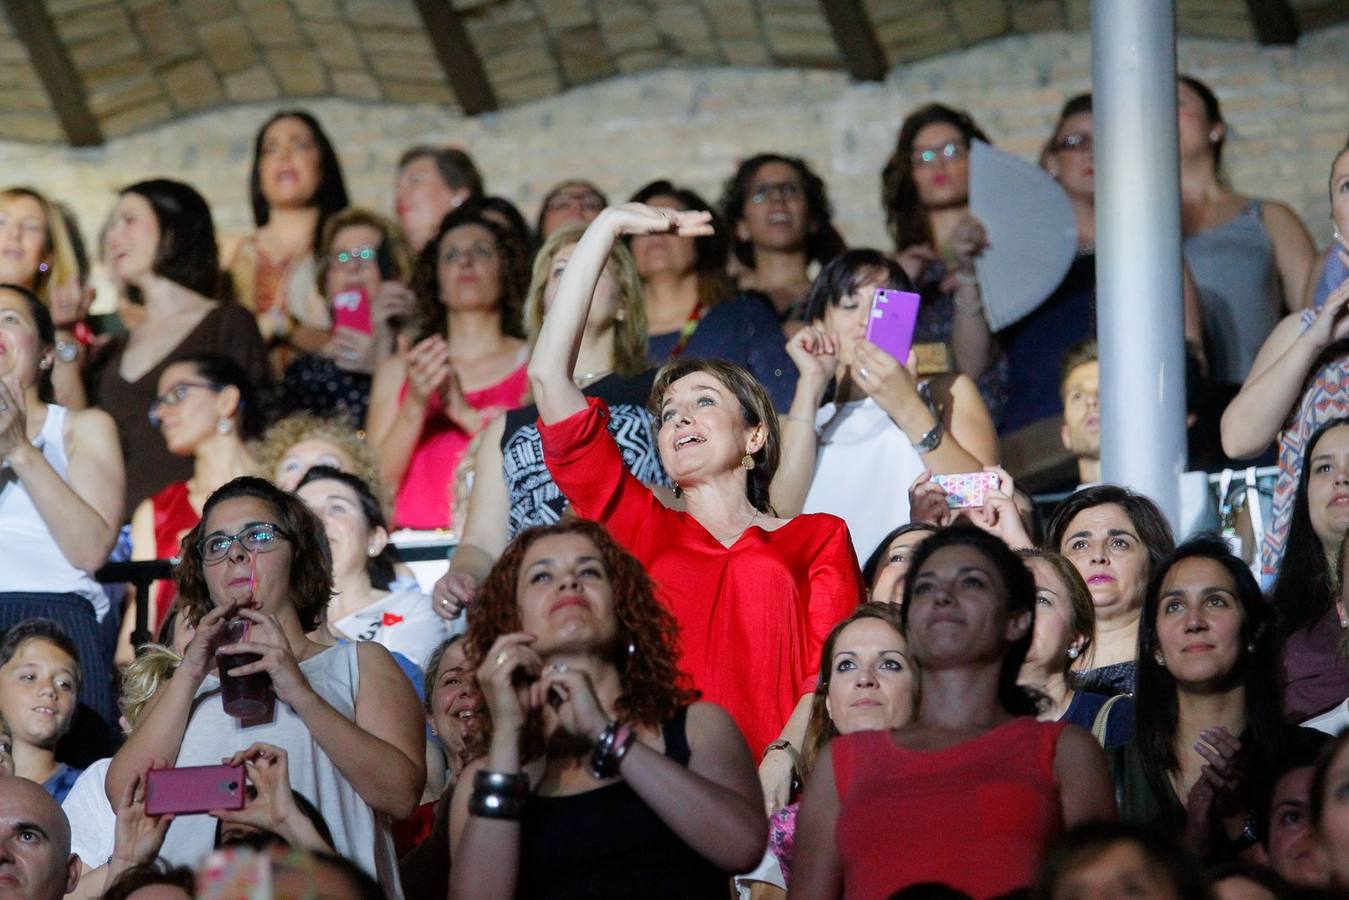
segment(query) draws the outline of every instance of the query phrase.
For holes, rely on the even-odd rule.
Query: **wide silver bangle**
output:
[[[944,427],[940,419],[937,420],[933,427],[927,432],[922,437],[919,441],[913,443],[914,449],[920,454],[926,454],[936,449],[940,444],[944,435]]]

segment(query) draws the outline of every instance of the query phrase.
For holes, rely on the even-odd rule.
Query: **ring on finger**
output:
[[[858,369],[858,373],[861,378],[868,378],[870,373],[867,367],[863,366]]]
[[[495,658],[495,664],[498,666],[504,665],[505,662],[508,656],[508,651],[501,651]]]

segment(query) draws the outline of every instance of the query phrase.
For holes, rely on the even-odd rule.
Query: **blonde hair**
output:
[[[332,215],[325,224],[315,250],[316,272],[316,285],[320,295],[326,296],[325,282],[330,266],[329,258],[333,241],[340,230],[350,227],[367,226],[380,232],[380,241],[376,251],[386,257],[391,269],[390,278],[406,285],[411,285],[413,270],[412,252],[399,226],[391,220],[372,211],[359,207],[348,207]]]
[[[608,256],[607,265],[618,289],[618,311],[622,314],[611,323],[614,330],[613,368],[620,375],[631,377],[647,369],[647,324],[640,277],[631,253],[622,242],[615,241]],[[554,259],[561,250],[578,243],[585,231],[584,224],[568,222],[554,230],[535,256],[530,284],[524,300],[524,318],[531,349],[539,334],[545,313],[544,298]]]
[[[157,644],[147,644],[142,647],[138,656],[122,671],[121,692],[118,702],[120,712],[134,728],[148,703],[163,683],[169,679],[181,661],[181,657],[170,648]]]
[[[340,421],[321,417],[309,412],[301,412],[286,417],[273,424],[264,434],[256,454],[261,472],[270,480],[275,476],[277,467],[290,449],[300,442],[312,439],[322,440],[332,443],[352,460],[351,473],[378,490],[381,482],[372,452],[363,439],[363,434]],[[380,496],[381,506],[388,507],[384,497]]]
[[[32,290],[46,306],[50,304],[49,289],[52,284],[61,284],[80,277],[79,263],[70,234],[68,222],[56,204],[34,189],[22,186],[15,186],[0,190],[0,202],[21,198],[33,199],[41,208],[45,219],[44,230],[45,253],[51,258],[48,271],[35,272]]]

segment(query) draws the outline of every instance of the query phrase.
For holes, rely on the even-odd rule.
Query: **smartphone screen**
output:
[[[875,292],[866,334],[867,340],[884,350],[902,365],[906,363],[912,344],[920,302],[920,295],[916,293],[879,288]]]
[[[371,335],[373,328],[369,296],[364,289],[358,288],[341,292],[335,295],[332,301],[334,326],[350,328]]]

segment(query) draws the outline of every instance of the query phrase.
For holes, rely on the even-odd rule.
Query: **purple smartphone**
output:
[[[145,812],[149,815],[205,813],[216,809],[235,810],[242,809],[245,801],[245,774],[243,766],[209,766],[157,769],[149,770],[146,779]]]
[[[875,292],[866,334],[867,340],[884,350],[902,365],[906,363],[911,348],[921,296],[916,293],[879,288]]]

